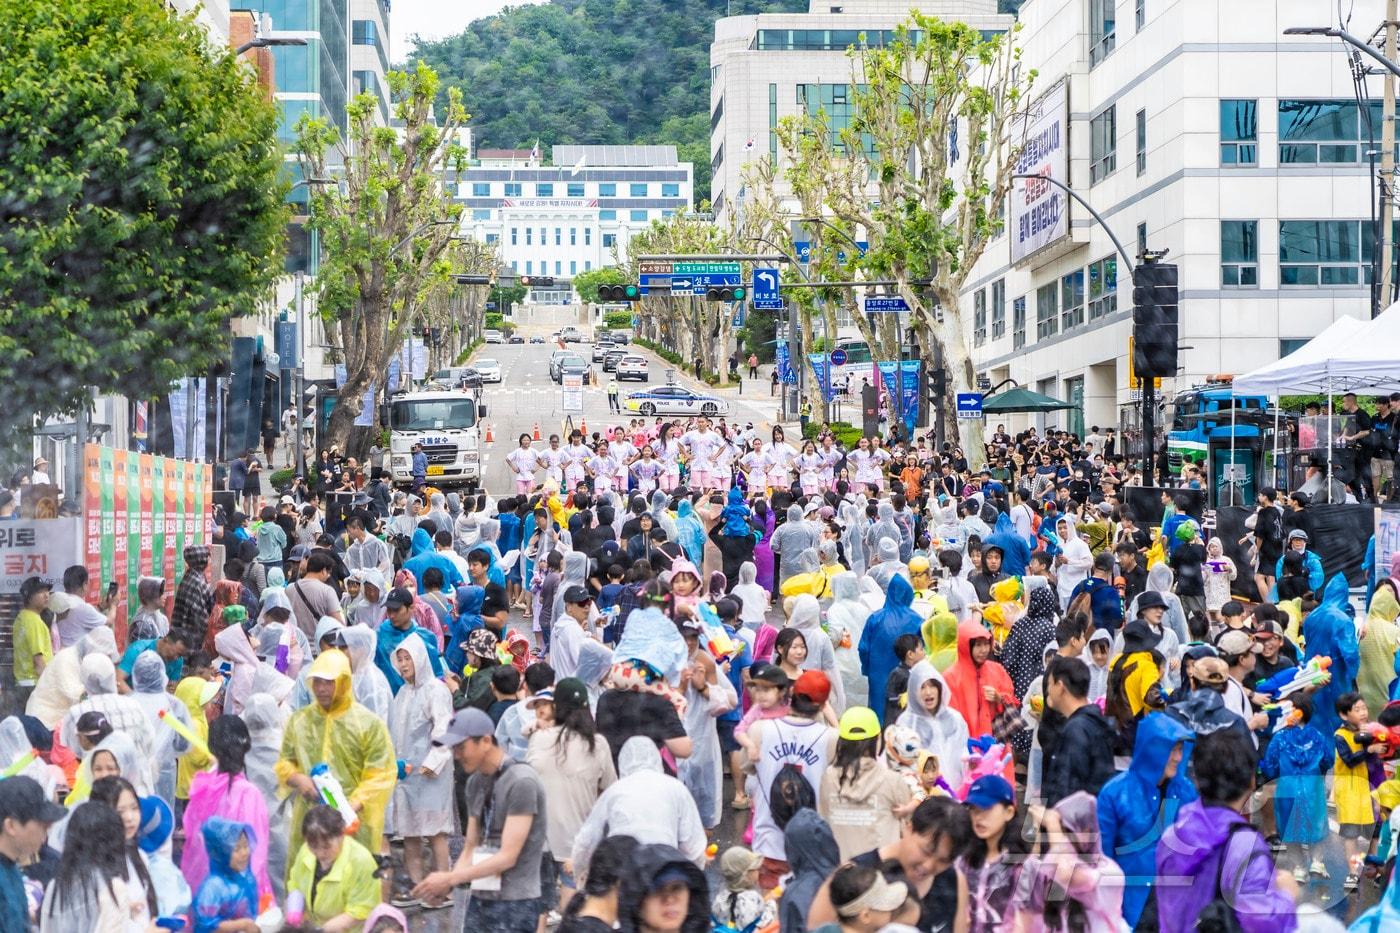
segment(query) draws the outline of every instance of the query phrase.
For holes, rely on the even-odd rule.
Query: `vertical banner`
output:
[[[809,359],[816,373],[824,400],[829,403],[835,398],[830,362],[828,356],[824,353],[809,354]]]
[[[152,521],[150,534],[148,538],[152,576],[167,577],[165,566],[168,558],[164,517],[166,502],[165,494],[166,470],[173,463],[163,457],[153,457],[152,462],[149,500],[152,504],[149,510],[154,517]],[[168,582],[167,587],[173,589]]]
[[[1400,551],[1400,508],[1390,507],[1376,507],[1374,532],[1375,540],[1375,560],[1372,566],[1383,569],[1390,568],[1393,555]]]
[[[182,496],[186,472],[192,466],[184,461],[167,461],[164,522],[166,533],[167,550],[166,567],[167,594],[171,594],[171,603],[173,607],[173,592],[183,571],[183,551],[188,538],[184,523],[175,517],[175,503]]]
[[[101,448],[96,445],[85,445],[83,449],[84,465],[84,550],[84,564],[91,578],[101,578],[101,549],[103,537],[103,516],[101,492]]]
[[[877,361],[876,366],[878,380],[877,385],[887,404],[886,412],[887,416],[887,429],[895,424],[898,418],[900,401],[899,390],[899,361]]]
[[[116,465],[114,449],[104,447],[100,449],[100,463],[101,481],[100,485],[102,518],[102,532],[99,571],[95,578],[95,583],[113,579],[115,560],[116,530],[115,477]]]
[[[912,438],[918,418],[921,383],[921,364],[919,360],[902,360],[901,365],[901,378],[900,391],[903,407],[903,416],[906,438]]]
[[[787,385],[796,385],[798,376],[791,365],[788,346],[784,343],[779,343],[776,348],[776,357],[775,364],[781,383]]]

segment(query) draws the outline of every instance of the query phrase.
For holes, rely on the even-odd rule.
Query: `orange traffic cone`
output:
[[[492,426],[490,422],[486,423],[485,443],[490,444],[494,443],[494,439]]]
[[[537,420],[534,424],[533,435],[533,440],[537,441],[541,440],[541,433],[539,423]]]
[[[580,422],[580,426],[579,430],[585,440],[588,438],[588,432],[587,425],[585,420],[581,418]]]

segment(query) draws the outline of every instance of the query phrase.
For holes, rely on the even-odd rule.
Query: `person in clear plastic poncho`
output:
[[[131,696],[145,709],[154,732],[154,743],[152,751],[153,764],[156,770],[155,793],[170,806],[174,806],[177,777],[177,758],[189,750],[189,743],[159,717],[162,711],[192,730],[193,723],[184,704],[167,691],[168,679],[164,662],[155,651],[146,651],[137,656],[133,664],[131,682],[133,692]]]
[[[275,769],[280,753],[287,714],[274,695],[264,692],[256,692],[248,699],[241,716],[248,728],[252,744],[245,759],[247,776],[263,795],[269,822],[267,869],[275,898],[279,903],[285,898],[285,880],[287,873],[287,846],[290,830],[290,803],[285,801],[285,788],[281,787]]]
[[[327,651],[318,656],[309,669],[308,683],[313,693],[313,702],[294,713],[285,728],[276,772],[280,782],[295,793],[289,851],[299,851],[301,843],[300,827],[309,800],[317,796],[309,775],[315,765],[326,763],[361,820],[355,837],[370,851],[378,851],[387,807],[395,785],[397,769],[393,747],[385,721],[354,700],[349,661],[341,651]]]

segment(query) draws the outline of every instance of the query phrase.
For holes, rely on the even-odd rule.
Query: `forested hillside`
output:
[[[695,163],[697,202],[709,195],[709,49],[716,17],[767,12],[806,12],[807,0],[557,0],[546,4],[516,7],[474,22],[459,36],[419,46],[414,56],[431,64],[446,84],[462,87],[478,145],[492,148],[531,147],[537,139],[545,149],[554,144],[675,143],[682,159]]]

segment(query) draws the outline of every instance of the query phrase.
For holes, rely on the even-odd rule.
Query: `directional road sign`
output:
[[[796,241],[793,246],[798,261],[805,265],[811,262],[811,241]],[[864,256],[868,249],[868,241],[856,241],[858,254]],[[843,249],[837,251],[837,260],[844,263],[847,257]]]
[[[740,264],[736,262],[672,262],[672,275],[681,276],[713,275],[738,277],[740,273]]]
[[[880,313],[891,313],[906,312],[911,309],[901,295],[872,295],[863,297],[863,309],[865,314]]]
[[[753,306],[755,310],[772,311],[780,311],[784,307],[779,291],[779,274],[777,269],[771,268],[755,268],[753,272]]]
[[[957,393],[956,400],[957,419],[975,420],[983,417],[982,405],[983,397],[980,393]]]
[[[642,262],[639,268],[639,280],[640,290],[643,295],[648,294],[650,288],[666,289],[671,287],[671,278],[674,265],[670,262]]]

